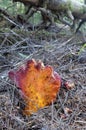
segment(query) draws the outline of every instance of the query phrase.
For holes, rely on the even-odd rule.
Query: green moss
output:
[[[84,43],[84,44],[81,48],[78,54],[79,54],[85,50],[86,48],[86,43]]]

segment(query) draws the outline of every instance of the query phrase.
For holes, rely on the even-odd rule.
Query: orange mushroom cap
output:
[[[26,104],[24,112],[24,114],[29,115],[35,112],[41,108],[42,108],[48,105],[54,101],[55,101],[57,94],[59,91],[61,84],[61,79],[59,75],[58,76],[57,72],[54,72],[51,66],[47,65],[48,66],[44,66],[44,64],[40,61],[36,62],[36,61],[32,59],[33,60],[28,60],[23,66],[19,66],[21,67],[17,70],[15,71],[10,71],[9,74],[9,78],[14,81],[14,84],[15,82],[16,86],[20,88],[24,95],[24,97]]]

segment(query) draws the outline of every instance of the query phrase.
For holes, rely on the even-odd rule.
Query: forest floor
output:
[[[86,36],[85,31],[83,34],[79,32],[75,34],[71,32],[68,26],[62,26],[62,29],[58,26],[53,26],[45,30],[40,30],[28,31],[24,29],[16,29],[14,28],[13,30],[4,28],[0,28],[0,130],[86,130],[86,49],[81,47],[86,44]],[[55,102],[55,103],[40,110],[29,117],[28,116],[24,116],[19,112],[20,108],[19,101],[20,103],[20,98],[16,95],[15,91],[16,89],[15,85],[11,82],[8,76],[8,72],[12,69],[16,68],[19,64],[21,64],[25,61],[32,58],[38,60],[42,60],[45,65],[49,65],[53,66],[54,70],[58,72],[62,79],[62,81],[66,81],[70,82],[70,88],[68,89],[65,88],[64,84],[62,84],[60,91]]]

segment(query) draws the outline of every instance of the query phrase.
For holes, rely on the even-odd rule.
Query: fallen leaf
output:
[[[71,80],[69,80],[65,82],[64,85],[67,90],[73,89],[75,87],[75,83]]]
[[[72,109],[71,109],[67,107],[65,107],[64,110],[64,112],[66,116],[72,113],[73,112]]]

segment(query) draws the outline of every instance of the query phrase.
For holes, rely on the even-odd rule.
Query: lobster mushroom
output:
[[[44,66],[43,62],[39,61],[36,61],[32,59],[30,60],[29,60],[23,65],[18,68],[18,70],[12,70],[8,73],[9,77],[15,84],[18,88],[20,88],[24,96],[25,104],[25,110],[24,108],[23,112],[25,115],[30,115],[42,108],[49,105],[56,100],[57,95],[59,91],[61,84],[61,79],[57,72],[56,73],[50,65],[48,65]]]

